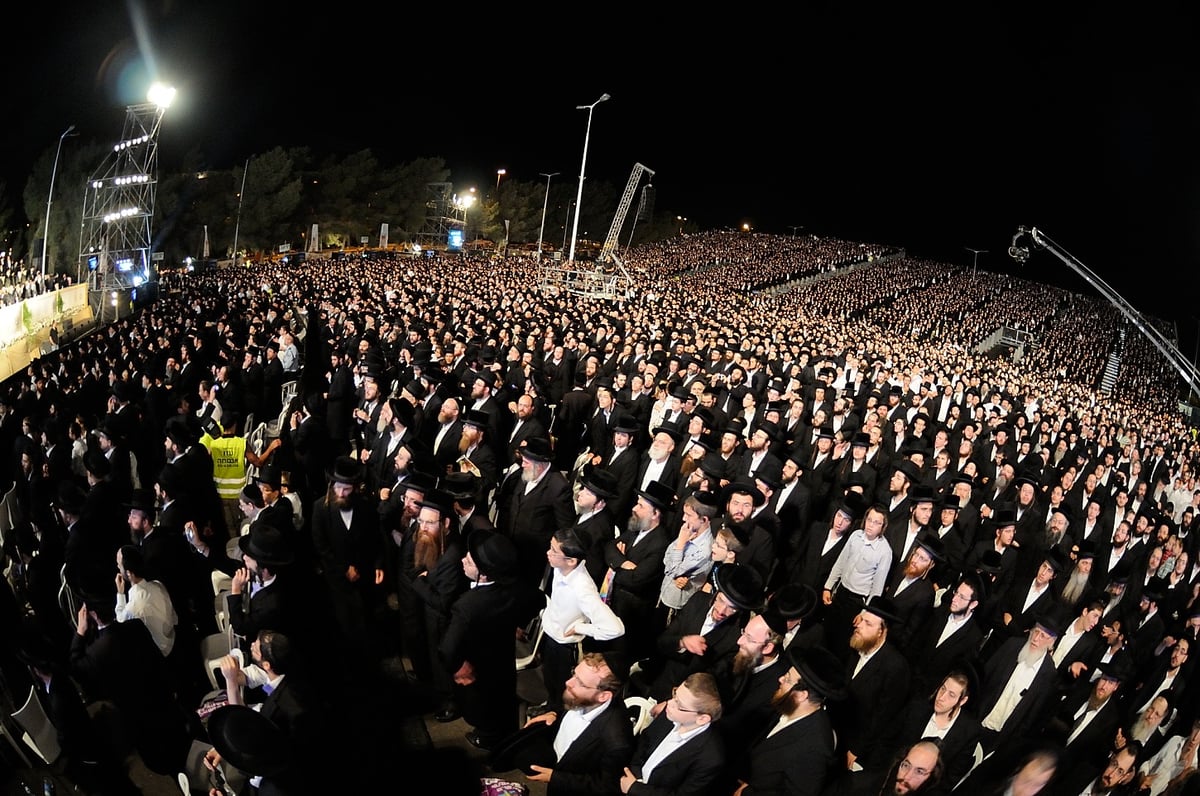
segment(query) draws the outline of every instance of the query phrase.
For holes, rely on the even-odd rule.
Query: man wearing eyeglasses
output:
[[[587,796],[611,793],[634,749],[633,729],[620,699],[627,671],[623,657],[615,653],[585,653],[566,682],[561,695],[562,712],[549,711],[529,719],[524,729],[507,745],[494,751],[490,764],[496,772],[518,767],[524,768],[530,781],[546,783],[546,796]]]
[[[1123,796],[1139,792],[1135,777],[1138,761],[1141,755],[1142,747],[1139,742],[1130,740],[1122,749],[1114,751],[1109,757],[1106,766],[1097,774],[1092,774],[1095,768],[1079,767],[1091,776],[1083,785],[1069,772],[1054,790],[1054,796]]]
[[[634,796],[669,793],[705,794],[724,772],[726,761],[725,749],[719,734],[709,731],[722,714],[722,707],[715,679],[708,673],[698,672],[691,675],[674,689],[664,708],[638,737],[635,752],[620,781],[620,792]]]

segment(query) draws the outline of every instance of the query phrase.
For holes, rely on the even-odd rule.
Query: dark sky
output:
[[[368,147],[398,162],[422,156],[444,156],[457,187],[492,185],[501,166],[511,179],[540,180],[541,171],[576,181],[588,112],[575,109],[609,93],[593,117],[586,175],[624,184],[636,162],[653,169],[658,207],[710,227],[753,224],[758,230],[789,233],[793,224],[818,233],[904,245],[913,253],[961,263],[972,261],[964,246],[987,249],[978,266],[997,270],[1013,266],[1004,253],[1018,224],[1038,227],[1144,311],[1195,329],[1195,275],[1200,264],[1200,59],[1195,56],[1198,28],[1179,11],[1048,10],[1043,5],[914,17],[911,11],[818,11],[757,7],[565,6],[525,18],[509,4],[493,13],[457,6],[340,2],[317,7],[266,0],[120,4],[76,1],[30,7],[38,17],[7,64],[23,81],[10,92],[12,124],[3,125],[3,177],[16,198],[32,160],[73,123],[88,140],[116,141],[127,104],[142,101],[148,75],[156,72],[181,92],[162,129],[161,167],[198,146],[214,167],[226,167],[280,143],[346,153]],[[1067,267],[1043,251],[1023,268],[1028,277],[1082,286]]]

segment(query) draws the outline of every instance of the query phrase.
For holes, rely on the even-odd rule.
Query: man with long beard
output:
[[[1090,585],[1090,581],[1094,556],[1094,547],[1091,542],[1083,541],[1078,544],[1075,554],[1075,562],[1069,574],[1063,581],[1059,596],[1061,601],[1074,608],[1094,593]]]
[[[784,664],[787,668],[777,680],[778,686],[769,703],[779,718],[775,725],[749,751],[749,758],[744,762],[732,757],[740,783],[734,794],[738,796],[748,787],[754,792],[787,793],[797,796],[821,793],[834,758],[835,739],[825,706],[827,701],[841,699],[845,694],[845,678],[842,664],[832,653],[820,646],[806,651],[788,650]]]
[[[454,523],[450,496],[439,490],[428,490],[419,505],[414,539],[412,568],[416,575],[412,581],[412,592],[423,607],[424,640],[423,651],[429,657],[421,668],[430,673],[430,682],[441,707],[435,715],[436,720],[446,723],[456,720],[460,714],[455,702],[452,675],[436,657],[439,644],[449,626],[450,612],[454,602],[469,587],[461,566],[466,547]],[[416,653],[410,650],[410,659]]]
[[[774,612],[756,614],[750,618],[737,641],[737,651],[732,658],[723,659],[713,670],[726,712],[715,727],[725,741],[728,759],[738,760],[747,752],[751,743],[762,735],[775,712],[774,700],[780,680],[790,665],[784,651],[783,639],[786,631],[786,619]]]

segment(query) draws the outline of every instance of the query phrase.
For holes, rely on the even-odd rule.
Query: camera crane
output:
[[[1149,340],[1176,370],[1195,394],[1200,394],[1200,370],[1189,360],[1130,304],[1115,290],[1089,268],[1056,243],[1036,227],[1019,226],[1011,241],[1007,254],[1021,266],[1027,262],[1033,249],[1045,249],[1081,276],[1123,314],[1130,323]]]

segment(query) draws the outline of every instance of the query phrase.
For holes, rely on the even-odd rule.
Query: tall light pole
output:
[[[551,178],[560,173],[557,172],[553,173],[541,173],[541,176],[546,177],[546,189],[545,193],[538,245],[537,249],[536,260],[540,261],[542,254],[544,229],[548,203],[548,196]]]
[[[503,168],[499,168],[496,173],[497,174],[496,187],[496,196],[498,201],[499,196],[498,194],[501,178],[506,175],[507,171]]]
[[[575,253],[579,221],[579,217],[585,173],[586,161],[592,116],[595,106],[604,101],[610,99],[610,95],[606,93],[590,105],[580,105],[576,109],[588,109],[588,119],[585,136],[579,183],[575,205],[575,218],[572,233],[569,257],[569,261],[573,263],[575,259]]]
[[[964,247],[965,250],[974,254],[972,277],[972,286],[974,285],[976,276],[978,255],[982,253],[988,253],[988,250],[982,250],[969,247]]]
[[[243,172],[243,178],[241,184],[241,188],[238,195],[238,203],[233,242],[233,267],[237,267],[237,251],[238,237],[240,229],[240,218],[244,196],[246,180],[250,158],[247,158]]]
[[[47,246],[49,231],[51,205],[58,163],[63,140],[75,130],[75,125],[72,124],[61,134],[58,143],[49,187],[45,223],[43,234],[43,242],[41,258],[41,273],[44,285],[46,270]]]

